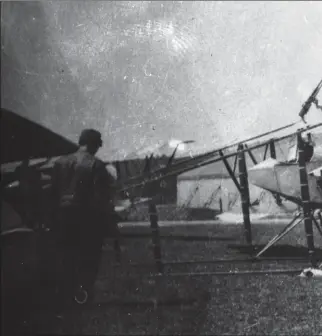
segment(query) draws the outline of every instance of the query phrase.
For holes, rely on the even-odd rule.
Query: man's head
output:
[[[80,147],[85,147],[89,153],[95,155],[98,150],[102,145],[101,133],[93,129],[86,129],[84,130],[83,130],[79,138],[79,142],[78,142]]]

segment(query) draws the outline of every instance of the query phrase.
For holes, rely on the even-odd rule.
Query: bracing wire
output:
[[[193,190],[189,195],[187,199],[184,204],[184,207],[188,207],[190,206],[193,199],[198,191],[200,187],[199,185],[199,181],[198,179],[195,183],[195,186]]]
[[[213,191],[209,197],[205,202],[203,206],[203,208],[207,208],[211,205],[221,189],[221,182],[220,185]]]

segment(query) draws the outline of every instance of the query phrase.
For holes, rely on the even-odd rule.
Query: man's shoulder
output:
[[[55,160],[54,165],[58,166],[62,166],[66,164],[71,162],[71,161],[75,160],[75,154],[73,153],[71,154],[69,154],[61,156]]]
[[[105,163],[100,159],[96,157],[94,157],[94,164],[96,168],[102,170],[100,169],[105,169]]]
[[[94,159],[96,159],[95,164],[97,171],[109,176],[112,180],[116,180],[117,178],[117,173],[116,169],[112,164],[103,162],[103,161],[97,158]]]

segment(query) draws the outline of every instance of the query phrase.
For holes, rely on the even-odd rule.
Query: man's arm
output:
[[[103,209],[112,208],[114,209],[114,204],[116,193],[116,186],[117,176],[112,176],[114,175],[111,170],[106,168],[103,162],[98,161],[95,165],[94,172],[94,186],[97,199],[100,205]]]
[[[103,234],[117,239],[119,235],[118,225],[117,225],[120,220],[115,211],[116,182],[117,178],[115,174],[105,167],[104,163],[100,162],[95,165],[94,177],[95,199],[95,205],[102,216],[103,230]]]

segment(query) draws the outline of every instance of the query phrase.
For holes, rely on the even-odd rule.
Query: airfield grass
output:
[[[123,235],[122,246],[122,267],[113,268],[114,260],[113,244],[107,242],[104,249],[100,273],[95,286],[95,298],[85,306],[69,306],[59,319],[47,306],[33,315],[33,324],[38,333],[78,335],[318,335],[322,335],[322,281],[317,279],[302,279],[293,275],[243,275],[167,277],[151,277],[155,272],[152,246],[148,228],[138,227],[134,228],[122,228]],[[222,258],[240,258],[249,256],[242,247],[244,241],[242,225],[215,224],[211,225],[166,227],[161,228],[162,240],[162,256],[164,260],[171,261],[208,260]],[[239,270],[302,269],[309,264],[304,261],[284,261],[256,263],[244,262],[235,263],[168,266],[166,272],[198,272]],[[294,230],[280,242],[278,247],[268,251],[268,256],[306,256],[304,229],[299,227]],[[262,245],[284,227],[281,225],[268,223],[253,226],[253,239],[255,244]],[[139,267],[130,266],[129,261],[145,265]],[[321,247],[321,240],[316,240],[317,245]]]

